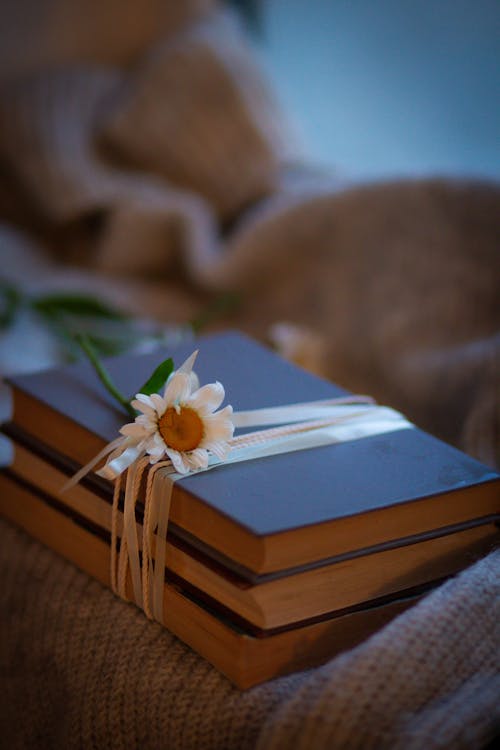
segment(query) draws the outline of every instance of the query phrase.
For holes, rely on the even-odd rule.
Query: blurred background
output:
[[[405,412],[413,421],[491,463],[500,462],[500,404],[497,389],[500,345],[500,164],[498,142],[500,123],[498,47],[500,4],[495,0],[230,0],[2,0],[0,32],[0,371],[5,374],[74,360],[82,355],[74,334],[89,336],[103,357],[129,349],[143,351],[219,328],[239,327],[296,362],[353,390],[367,392]]]
[[[347,175],[365,179],[428,174],[500,176],[500,66],[499,62],[500,4],[495,0],[375,0],[264,0],[258,3],[263,57],[282,100],[293,117],[308,157],[317,163],[335,168]]]
[[[297,148],[310,163],[335,170],[349,178],[370,179],[429,174],[500,177],[500,69],[498,49],[500,34],[500,3],[496,0],[309,0],[232,0],[231,4],[244,19],[262,64],[296,133]],[[95,59],[105,62],[129,63],[139,51],[162,33],[182,11],[166,10],[166,6],[183,5],[165,0],[144,0],[135,3],[48,0],[1,0],[3,21],[0,30],[0,74],[3,79],[48,63],[85,58],[91,48]],[[140,14],[141,22],[133,30],[135,14]],[[199,7],[210,3],[188,3]]]

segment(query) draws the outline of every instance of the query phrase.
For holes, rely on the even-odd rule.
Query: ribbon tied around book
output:
[[[218,382],[200,387],[193,369],[196,351],[169,377],[163,394],[138,394],[132,404],[138,413],[134,421],[120,428],[121,435],[109,444],[90,462],[72,477],[63,490],[75,484],[105,459],[105,465],[97,471],[98,475],[114,482],[111,528],[111,583],[114,593],[129,600],[128,587],[129,570],[133,599],[149,618],[163,623],[165,569],[167,549],[166,543],[172,493],[175,482],[189,474],[210,470],[220,466],[362,438],[412,427],[402,414],[390,408],[376,405],[370,397],[357,395],[246,411],[233,412],[231,405],[219,409],[225,397],[224,387]],[[136,520],[136,507],[139,497],[143,503],[142,535]],[[234,429],[260,428],[235,436]],[[120,515],[120,500],[123,493],[123,511]]]

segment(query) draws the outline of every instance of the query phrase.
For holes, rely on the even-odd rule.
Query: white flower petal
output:
[[[185,361],[178,369],[177,372],[185,373],[189,375],[192,371],[193,366],[195,361],[198,354],[198,350],[195,350]]]
[[[124,425],[120,428],[119,432],[123,435],[137,439],[142,439],[148,435],[149,431],[142,425],[135,422]]]
[[[156,413],[155,409],[151,406],[139,400],[136,399],[131,401],[131,406],[136,410],[141,412],[145,415],[151,418],[155,417]],[[142,396],[144,394],[137,394]]]
[[[206,429],[205,434],[198,447],[210,450],[212,443],[220,442],[228,444],[232,437],[232,432],[230,428],[225,428],[219,425],[220,426],[214,426],[210,429]]]
[[[156,430],[157,419],[157,415],[155,414],[154,418],[151,418],[145,414],[140,414],[142,415],[137,416],[135,420],[135,424],[141,425],[150,431]]]
[[[233,409],[232,405],[227,405],[227,406],[220,410],[215,414],[212,416],[221,418],[222,417],[227,420],[232,422],[231,418],[233,413]]]
[[[136,411],[140,411],[142,416],[149,417],[150,420],[156,417],[156,413],[154,409],[150,406],[134,399],[130,404]]]
[[[188,464],[192,470],[205,469],[208,465],[208,452],[205,450],[199,448],[192,451],[185,455],[185,460]]]
[[[136,448],[139,450],[146,452],[146,447],[150,439],[150,436],[147,436],[147,437],[140,441],[141,442],[136,443]]]
[[[165,400],[158,394],[154,393],[150,397],[154,405],[157,414],[160,418],[163,415],[167,407]]]
[[[163,456],[165,452],[165,449],[161,447],[154,445],[155,446],[148,445],[148,448],[146,452],[150,455],[159,458]]]
[[[166,449],[166,445],[163,438],[159,432],[155,432],[153,439],[156,446],[164,452]]]
[[[193,369],[190,374],[190,383],[191,391],[192,393],[197,390],[198,390],[200,386],[200,382],[198,377],[195,371]]]
[[[176,371],[167,383],[163,398],[167,406],[186,401],[190,397],[191,391],[190,378],[188,374]]]
[[[206,385],[200,388],[192,394],[189,400],[190,407],[200,412],[202,415],[214,412],[223,402],[225,395],[224,387],[218,382]]]
[[[204,428],[204,437],[199,446],[208,449],[210,442],[228,441],[232,439],[234,431],[234,426],[231,420],[225,416],[230,413],[224,409],[213,415],[205,416],[203,420]]]
[[[155,410],[155,407],[153,402],[149,396],[141,393],[137,393],[135,397],[137,402],[141,405],[134,407],[144,411],[142,404],[143,405],[150,408],[150,409]]]
[[[143,445],[144,449],[148,454],[152,451],[154,451],[155,446],[154,435],[147,435],[143,440]]]
[[[150,462],[155,463],[159,460],[165,457],[166,447],[162,440],[158,441],[155,438],[158,436],[155,434],[147,443],[145,447],[145,451],[151,456]]]
[[[167,446],[166,451],[168,456],[171,460],[176,471],[182,474],[187,474],[190,470],[189,464],[185,461],[186,454],[180,453],[168,447]]]
[[[157,461],[158,460],[164,455],[164,451],[153,449],[149,449],[151,450],[146,450],[146,452],[149,456]]]

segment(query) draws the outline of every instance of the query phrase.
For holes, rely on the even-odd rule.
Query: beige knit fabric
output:
[[[30,73],[38,69],[81,61],[100,64],[126,66],[133,64],[140,56],[158,40],[174,34],[188,24],[198,21],[211,13],[218,0],[99,0],[6,0],[1,3],[2,21],[0,28],[0,79],[6,79]]]
[[[102,233],[86,247],[85,260],[107,270],[129,273],[167,272],[172,256],[186,256],[187,262],[199,268],[211,266],[220,247],[215,213],[227,219],[248,203],[266,195],[278,181],[278,168],[284,125],[234,18],[226,12],[216,11],[208,19],[181,29],[149,52],[132,73],[116,68],[75,62],[6,81],[0,88],[0,158],[27,192],[37,209],[51,222],[61,225],[99,217]]]
[[[396,748],[406,750],[479,747],[490,735],[500,731],[500,551],[425,599],[419,606],[391,623],[362,646],[312,673],[270,719],[262,734],[258,749],[279,750],[289,747],[298,750],[326,750],[331,747],[352,748]]]
[[[277,124],[278,112],[256,68],[254,60],[233,19],[220,12],[209,20],[190,28],[152,53],[136,71],[134,85],[117,100],[115,111],[108,116],[102,132],[103,141],[119,151],[122,160],[203,196],[222,218],[232,217],[248,204],[274,189],[278,182],[280,136]]]
[[[319,669],[270,682],[243,693],[234,688],[212,667],[157,624],[45,548],[4,522],[0,522],[1,621],[0,626],[0,734],[3,746],[13,750],[75,749],[200,750],[271,750],[349,748],[479,749],[500,730],[500,551],[493,554],[435,592],[362,645]]]
[[[219,10],[174,28],[143,53],[132,68],[75,62],[69,67],[44,69],[0,86],[0,160],[5,166],[3,194],[11,195],[13,185],[23,188],[17,213],[33,211],[55,236],[54,243],[63,259],[74,259],[101,272],[168,279],[163,313],[155,306],[154,315],[170,316],[168,288],[177,283],[202,308],[205,295],[224,290],[238,291],[242,302],[239,314],[223,322],[265,339],[271,326],[284,320],[311,332],[316,344],[315,367],[348,389],[366,392],[406,413],[412,421],[491,464],[500,464],[500,402],[498,391],[500,308],[498,302],[500,189],[496,185],[429,180],[335,190],[331,180],[324,184],[284,181],[280,172],[287,132],[251,53],[235,22]]]
[[[208,205],[199,197],[158,181],[151,177],[112,167],[101,160],[95,145],[95,132],[106,102],[119,87],[122,79],[118,71],[77,67],[40,75],[5,85],[0,95],[0,154],[32,197],[34,205],[51,222],[58,224],[87,221],[93,217],[103,217],[101,236],[91,238],[91,244],[85,248],[85,261],[123,273],[156,271],[162,264],[168,269],[168,259],[174,251],[182,252],[186,244],[202,256],[212,257],[215,234],[215,223]],[[71,256],[71,247],[65,250]]]

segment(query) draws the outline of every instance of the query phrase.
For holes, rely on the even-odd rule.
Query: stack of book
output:
[[[414,427],[332,445],[226,465],[184,478],[175,484],[168,531],[164,594],[165,625],[242,688],[288,672],[311,667],[360,642],[437,584],[491,550],[499,541],[500,478],[494,471]],[[10,378],[14,399],[13,421],[2,428],[15,447],[13,464],[0,474],[0,513],[104,584],[109,585],[112,484],[92,473],[65,493],[59,492],[70,476],[95,456],[129,418],[118,411],[86,362],[77,366]],[[196,368],[201,384],[220,380],[235,411],[336,397],[346,392],[288,363],[261,346],[234,332],[200,339]],[[158,355],[117,357],[106,364],[122,392],[133,394],[158,363]],[[194,347],[181,345],[171,353],[178,366]],[[141,504],[137,504],[136,523],[142,526]]]

